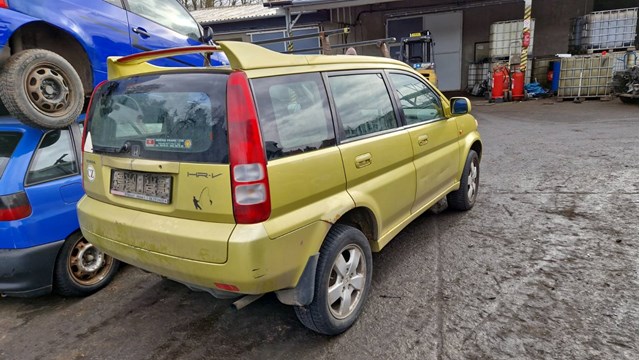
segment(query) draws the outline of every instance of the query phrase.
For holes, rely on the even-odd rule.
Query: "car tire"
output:
[[[463,211],[470,210],[474,205],[476,201],[478,190],[480,171],[478,154],[474,150],[470,150],[468,154],[462,176],[460,182],[460,187],[459,189],[448,194],[447,199],[449,207],[455,210],[459,210]]]
[[[64,296],[87,296],[99,290],[108,284],[112,280],[119,268],[120,262],[112,257],[103,253],[86,240],[82,234],[78,232],[68,238],[65,242],[60,251],[56,260],[54,271],[54,291],[58,294]]]
[[[622,103],[629,104],[638,104],[638,98],[629,97],[625,96],[621,96],[619,97]]]
[[[0,98],[10,114],[30,126],[48,129],[60,129],[69,125],[77,119],[81,112],[84,105],[84,91],[81,79],[71,64],[58,54],[47,50],[39,49],[29,49],[17,53],[11,56],[0,72]]]
[[[372,271],[372,259],[370,246],[368,240],[362,232],[351,226],[336,224],[329,232],[320,250],[316,273],[313,302],[306,306],[295,306],[295,312],[298,318],[307,328],[324,335],[336,335],[345,331],[354,324],[361,312],[370,291]]]

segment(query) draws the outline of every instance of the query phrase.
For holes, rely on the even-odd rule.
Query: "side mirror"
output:
[[[204,44],[210,44],[210,43],[213,39],[214,34],[212,29],[210,28],[212,27],[206,27],[204,31],[204,35],[202,37],[202,41],[200,41]]]
[[[465,97],[453,97],[450,99],[450,103],[451,111],[452,115],[463,115],[469,113],[471,110],[471,103],[469,99]]]

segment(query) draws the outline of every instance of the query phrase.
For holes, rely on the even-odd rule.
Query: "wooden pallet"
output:
[[[613,96],[609,94],[610,95],[594,96],[579,96],[581,97],[575,96],[556,96],[556,101],[558,102],[562,102],[568,100],[570,100],[578,103],[582,102],[586,100],[590,100],[609,101],[613,100]]]
[[[627,47],[610,48],[594,49],[588,49],[586,50],[587,54],[591,54],[604,52],[605,51],[608,53],[617,52],[636,51],[636,47],[634,46],[631,46]]]

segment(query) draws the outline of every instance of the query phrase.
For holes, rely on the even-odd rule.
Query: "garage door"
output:
[[[462,87],[461,83],[462,53],[462,12],[458,11],[454,12],[448,12],[429,14],[414,17],[387,19],[387,37],[395,37],[399,40],[404,37],[406,37],[412,32],[418,32],[424,30],[430,30],[435,44],[434,48],[436,67],[436,71],[438,78],[438,88],[442,91],[460,90]],[[392,57],[399,59],[400,45],[395,45],[391,47]]]

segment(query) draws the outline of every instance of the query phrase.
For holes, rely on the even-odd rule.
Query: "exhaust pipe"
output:
[[[262,297],[265,294],[261,294],[257,295],[247,295],[234,302],[232,305],[234,306],[236,310],[240,310],[254,302]]]

